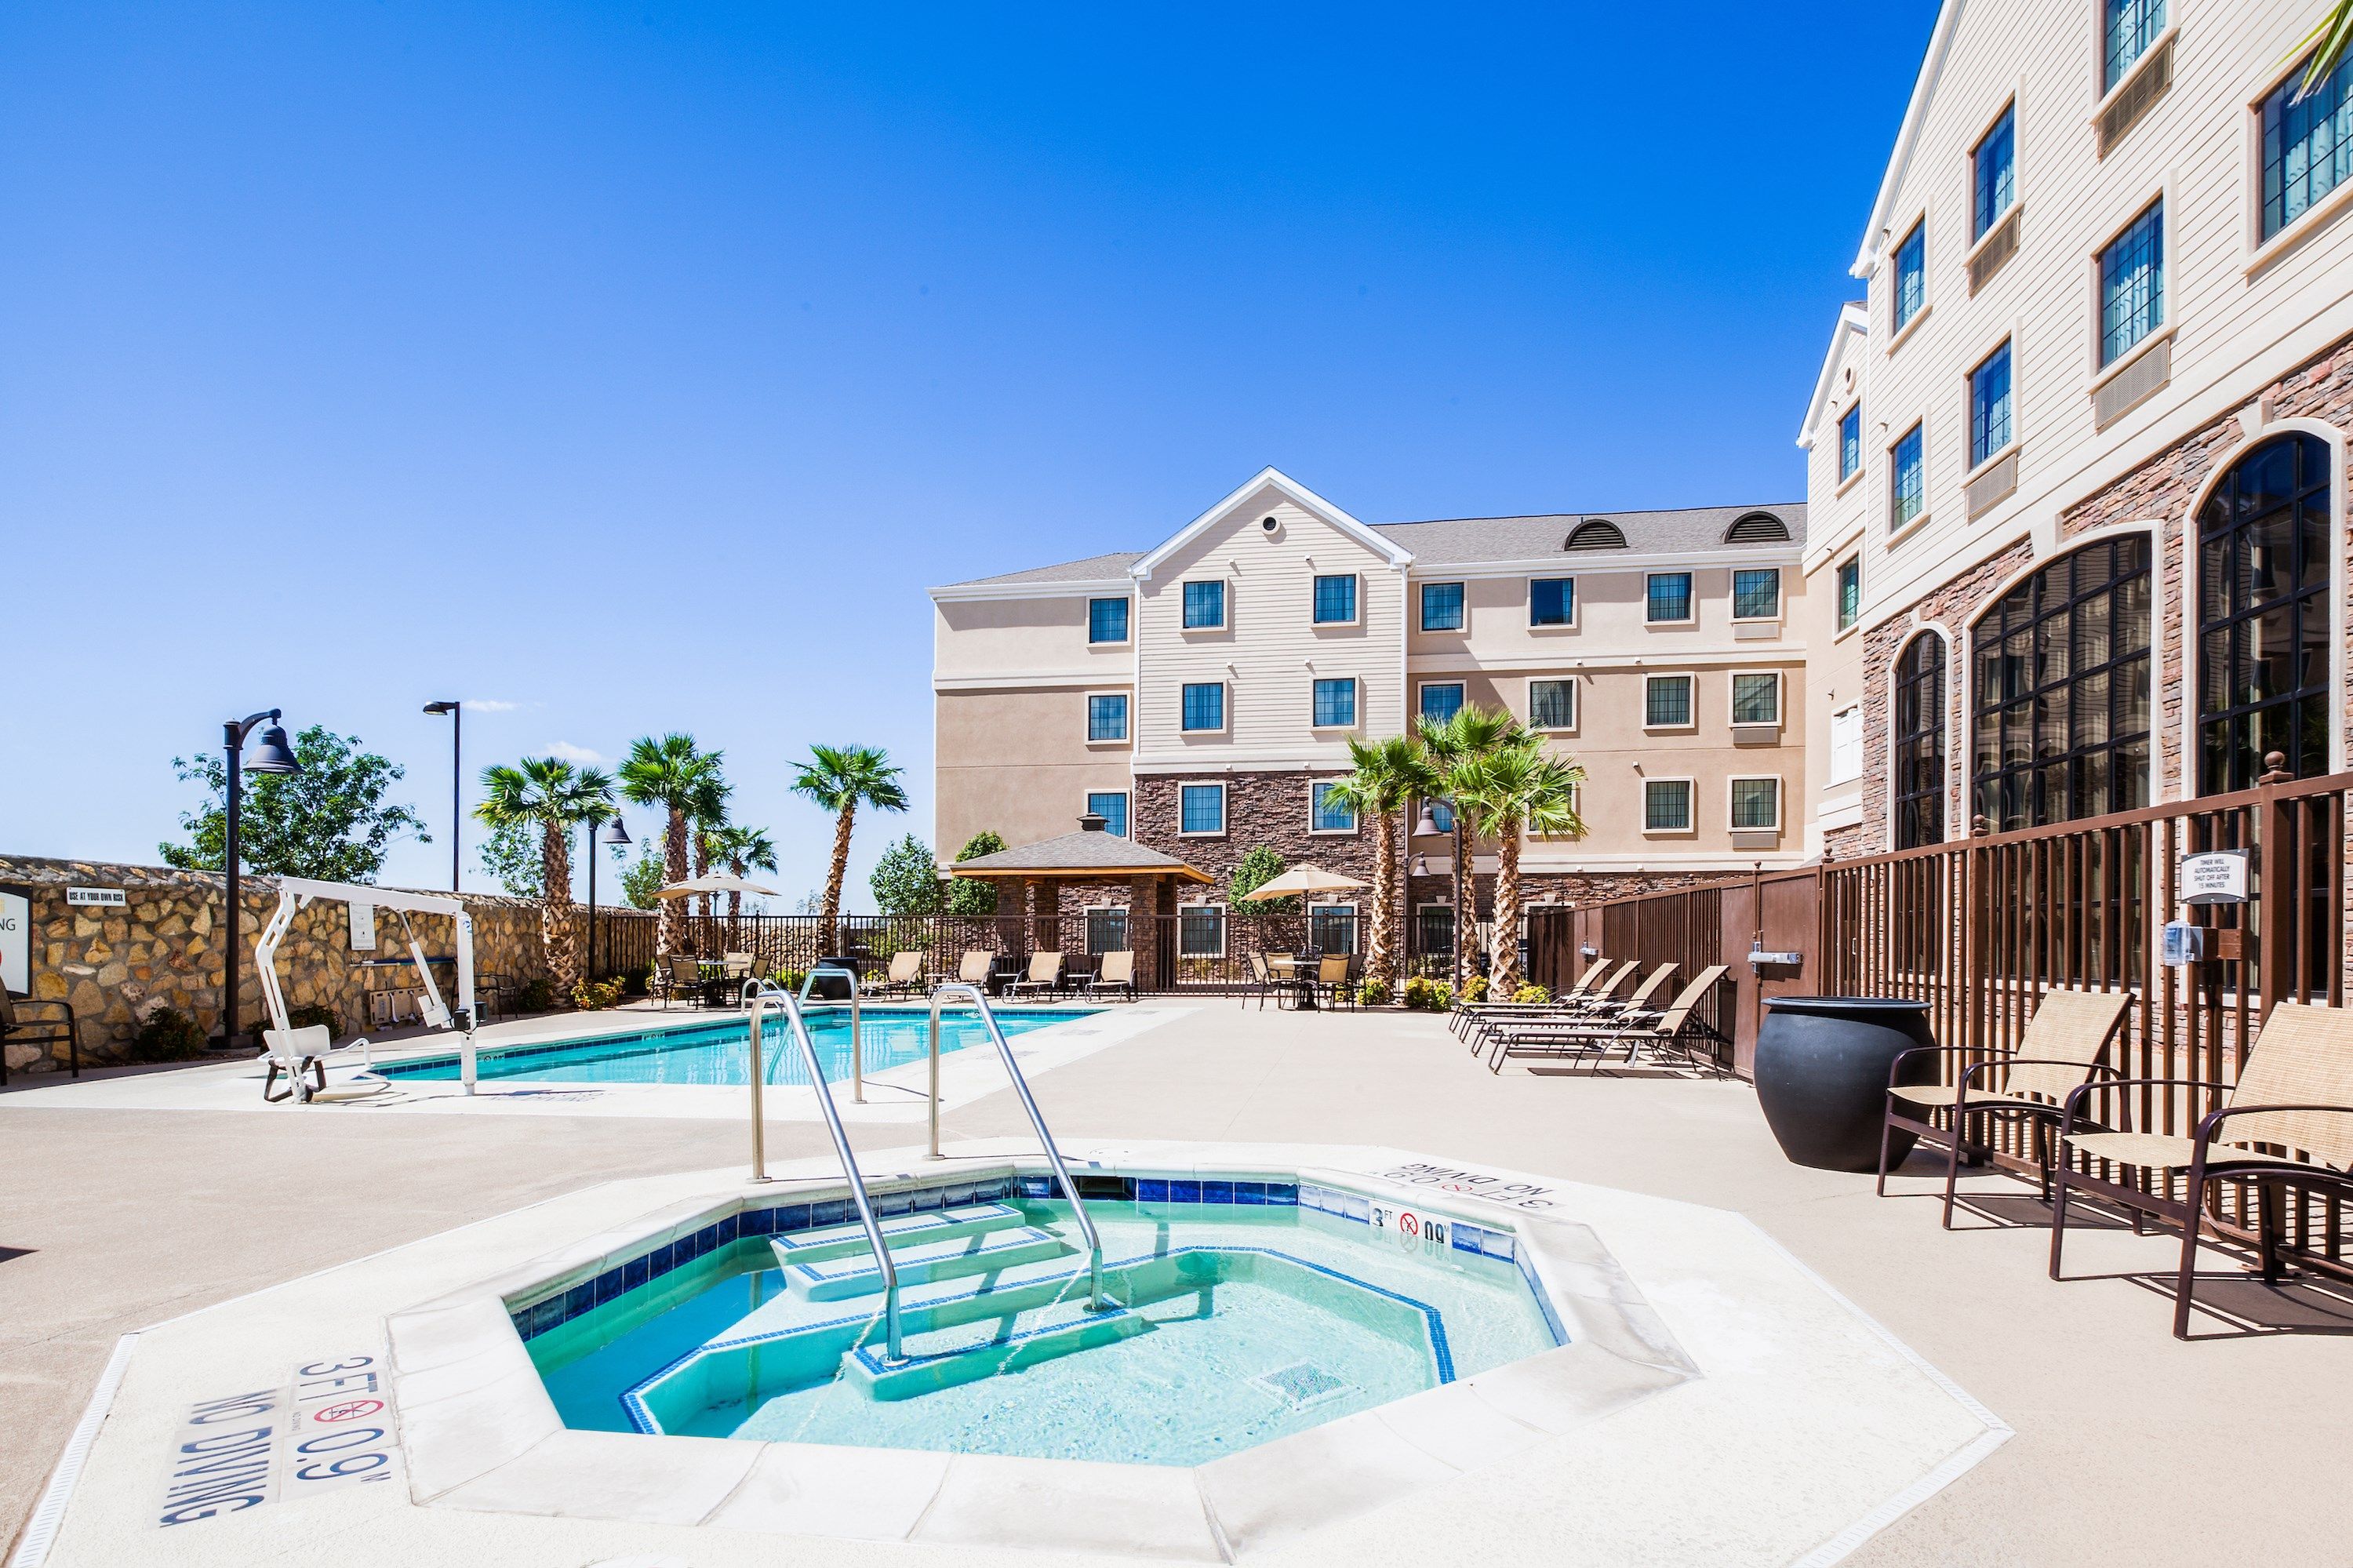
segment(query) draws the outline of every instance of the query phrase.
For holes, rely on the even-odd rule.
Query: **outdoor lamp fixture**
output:
[[[280,710],[271,709],[223,724],[227,782],[224,859],[226,877],[224,986],[222,1021],[222,1049],[235,1049],[238,1039],[238,984],[241,963],[240,821],[243,797],[242,776],[246,770],[262,774],[298,775],[302,769],[280,723]],[[266,724],[248,760],[244,745],[256,728]]]
[[[1417,836],[1436,836],[1441,832],[1436,821],[1431,803],[1426,800],[1422,803],[1414,832]]]
[[[462,823],[460,743],[462,725],[461,702],[455,700],[429,702],[422,710],[426,715],[451,716],[453,723],[451,860],[451,890],[456,893],[459,888]]]
[[[596,832],[596,822],[593,818],[589,823],[587,896],[588,913],[587,959],[584,975],[589,984],[596,981],[596,854],[600,836]],[[608,846],[627,846],[633,842],[617,812],[609,821],[600,842]]]

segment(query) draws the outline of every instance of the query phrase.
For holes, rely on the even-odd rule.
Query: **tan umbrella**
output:
[[[1287,871],[1244,895],[1244,901],[1264,901],[1291,896],[1360,890],[1369,885],[1363,881],[1303,863]]]
[[[662,887],[656,895],[657,898],[667,899],[701,895],[735,892],[750,895],[776,895],[776,890],[725,874],[712,874]]]

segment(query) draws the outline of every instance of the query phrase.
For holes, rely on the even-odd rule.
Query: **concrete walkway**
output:
[[[1639,1077],[1489,1075],[1433,1018],[1264,1012],[1222,1002],[1053,1067],[1036,1086],[1058,1132],[1078,1138],[1382,1143],[1740,1210],[2018,1429],[2017,1439],[1847,1561],[1949,1565],[2344,1560],[2353,1522],[2340,1472],[2353,1442],[2353,1339],[2240,1332],[2210,1317],[2199,1328],[2219,1337],[2186,1346],[2169,1338],[2170,1298],[2147,1285],[2174,1251],[2161,1243],[2086,1231],[2070,1263],[2091,1279],[2052,1285],[2028,1190],[1998,1177],[1974,1182],[2011,1224],[1944,1234],[1925,1197],[1874,1201],[1869,1178],[1799,1170],[1782,1160],[1743,1085]],[[325,1106],[264,1116],[245,1112],[47,1107],[37,1090],[0,1096],[0,1135],[12,1179],[0,1193],[0,1532],[19,1530],[118,1333],[244,1292],[612,1178],[713,1166],[740,1155],[748,1135],[721,1120],[511,1116],[387,1118]],[[1013,1136],[1024,1130],[1010,1094],[997,1093],[948,1112],[951,1137]],[[1725,1467],[1803,1463],[1802,1455],[1694,1454],[1692,1484]],[[777,1159],[821,1153],[816,1127],[778,1121],[769,1142]],[[2251,1294],[2250,1308],[2274,1319],[2336,1309]],[[857,1128],[861,1145],[903,1143],[902,1128]],[[1902,1187],[1924,1194],[1932,1183],[1915,1172]]]

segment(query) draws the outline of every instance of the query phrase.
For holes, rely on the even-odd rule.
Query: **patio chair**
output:
[[[60,1043],[68,1044],[70,1076],[79,1078],[78,1034],[74,1010],[63,1000],[46,1000],[15,996],[0,986],[0,1086],[7,1082],[5,1043],[48,1044]],[[21,1010],[57,1010],[58,1016],[27,1017]]]
[[[1346,954],[1324,956],[1318,960],[1313,987],[1326,1006],[1337,1007],[1344,1002],[1352,1009],[1355,1005],[1355,991],[1350,982],[1351,959]]]
[[[918,994],[924,989],[923,985],[923,954],[918,950],[902,950],[893,955],[887,971],[878,989],[881,995]]]
[[[666,956],[655,982],[664,1008],[668,1008],[672,1001],[681,996],[691,999],[694,1005],[700,1006],[703,996],[700,959],[693,954],[672,953]]]
[[[958,982],[986,987],[989,981],[996,961],[996,952],[987,949],[968,949],[962,953],[957,976]]]
[[[2115,1078],[2081,1085],[2068,1093],[2053,1159],[2051,1277],[2059,1280],[2070,1189],[2087,1189],[2138,1216],[2147,1214],[2180,1226],[2183,1245],[2177,1282],[2174,1334],[2188,1340],[2205,1188],[2220,1179],[2253,1181],[2258,1193],[2257,1253],[2264,1283],[2280,1281],[2286,1188],[2319,1188],[2353,1195],[2353,1011],[2283,1001],[2273,1009],[2221,1107],[2198,1118],[2189,1135],[2129,1130],[2076,1130],[2083,1102],[2095,1092],[2139,1087],[2210,1088],[2215,1086],[2179,1078]],[[2066,1156],[2069,1150],[2141,1171],[2151,1190],[2069,1171]],[[2260,1144],[2303,1151],[2321,1163],[2307,1163],[2250,1147]],[[2170,1197],[2172,1174],[2186,1171],[2181,1200]]]
[[[2042,1198],[2050,1197],[2052,1139],[2068,1096],[2098,1071],[2116,1075],[2100,1062],[2133,1000],[2130,992],[2046,991],[2010,1054],[1964,1067],[1950,1084],[1901,1085],[1893,1081],[1907,1060],[1923,1055],[1959,1057],[1963,1047],[1923,1046],[1902,1052],[1892,1065],[1884,1110],[1877,1192],[1884,1197],[1892,1137],[1899,1128],[1947,1149],[1943,1225],[1950,1230],[1959,1167],[1964,1158],[1990,1152],[1989,1144],[1967,1137],[1971,1118],[2023,1119],[2033,1123]],[[1939,1112],[1950,1117],[1949,1131],[1936,1124]]]
[[[1025,976],[1008,986],[1008,994],[1017,1000],[1026,993],[1035,992],[1050,997],[1060,984],[1065,956],[1060,950],[1042,950],[1033,954]]]
[[[1589,1059],[1597,1072],[1600,1060],[1622,1046],[1629,1065],[1637,1054],[1678,1051],[1691,1065],[1699,1065],[1690,1048],[1699,1039],[1720,1044],[1719,1034],[1696,1015],[1697,1007],[1729,971],[1720,963],[1702,971],[1663,1011],[1630,1011],[1609,1021],[1565,1021],[1544,1024],[1527,1024],[1499,1030],[1490,1072],[1499,1072],[1504,1061],[1515,1056],[1554,1059]],[[1712,1060],[1710,1065],[1721,1072],[1721,1065]]]
[[[747,951],[727,951],[723,954],[723,968],[725,979],[731,981],[739,981],[751,976],[754,965],[754,955]]]
[[[1134,981],[1135,954],[1132,949],[1103,953],[1096,976],[1086,985],[1089,996],[1097,996],[1108,992],[1124,994],[1128,1001],[1134,1001],[1138,996]]]
[[[1504,1018],[1564,1012],[1577,1008],[1587,992],[1612,969],[1610,960],[1597,958],[1569,987],[1549,1001],[1524,1003],[1508,1001],[1458,1004],[1450,1022],[1458,1038],[1466,1038],[1480,1020],[1490,1017]]]
[[[1282,983],[1278,981],[1267,957],[1262,951],[1253,951],[1247,956],[1248,972],[1242,995],[1245,1003],[1252,994],[1257,996],[1261,1012],[1269,995],[1275,996],[1279,1008],[1286,992]]]
[[[1521,1023],[1592,1027],[1656,1012],[1649,1003],[1678,967],[1673,961],[1659,965],[1626,999],[1617,1000],[1610,995],[1626,974],[1640,966],[1629,961],[1593,992],[1556,1007],[1533,1004],[1526,1012],[1509,1012],[1493,1014],[1474,1022],[1469,1033],[1473,1055],[1490,1044],[1497,1033]]]

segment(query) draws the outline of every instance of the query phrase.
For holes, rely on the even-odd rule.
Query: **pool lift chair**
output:
[[[337,1093],[337,1098],[363,1097],[389,1089],[389,1082],[372,1072],[372,1042],[364,1035],[340,1046],[332,1044],[327,1025],[292,1028],[276,962],[278,951],[299,909],[321,899],[392,909],[398,915],[420,984],[417,999],[418,1017],[430,1028],[460,1030],[461,1080],[466,1096],[475,1093],[477,1068],[474,1033],[479,1022],[470,915],[457,897],[292,877],[280,877],[279,906],[255,943],[255,963],[272,1025],[263,1031],[268,1068],[262,1097],[273,1104],[291,1097],[305,1104],[328,1094],[324,1069],[333,1058],[359,1052],[362,1065],[353,1083],[366,1086],[355,1095]],[[430,963],[406,919],[410,911],[450,916],[454,920],[458,995],[461,1004],[454,1010],[445,1002],[430,972]],[[288,1081],[286,1089],[276,1089],[281,1074]]]

